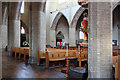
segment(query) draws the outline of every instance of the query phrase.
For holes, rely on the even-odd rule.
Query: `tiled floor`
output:
[[[46,69],[45,66],[30,65],[25,65],[25,63],[21,60],[15,59],[14,57],[8,56],[8,54],[7,53],[3,53],[2,58],[2,77],[5,78],[65,78],[64,75],[66,74],[59,72],[61,71],[57,71],[53,69]]]

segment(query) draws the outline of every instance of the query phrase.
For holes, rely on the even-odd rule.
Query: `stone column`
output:
[[[31,63],[32,57],[32,11],[31,13],[32,9],[32,4],[30,2],[29,9],[29,63]]]
[[[3,51],[5,51],[8,41],[7,42],[8,38],[7,40],[7,34],[8,30],[7,32],[8,26],[8,13],[7,15],[8,11],[7,4],[6,3],[2,3],[3,6],[2,11],[2,27],[1,25],[2,33],[2,44],[3,42],[2,47]]]
[[[112,77],[111,73],[112,75],[112,20],[111,3],[109,2],[90,2],[89,5],[88,9],[89,11],[89,38],[88,42],[89,46],[88,51],[88,76],[89,74],[88,78],[110,78]]]
[[[8,24],[8,52],[12,51],[11,50],[11,47],[20,47],[20,11],[19,13],[20,9],[20,4],[22,3],[16,2],[12,2],[10,3],[9,4],[9,11]]]
[[[37,50],[41,51],[45,51],[46,47],[46,19],[45,15],[46,17],[45,12],[45,2],[36,2],[32,3],[32,63],[36,63],[37,57]]]
[[[69,46],[76,46],[76,35],[74,34],[76,34],[75,30],[76,31],[75,27],[70,27],[69,30]]]
[[[2,2],[0,0],[0,54],[2,52],[2,27],[1,29],[2,25]],[[1,74],[0,77],[1,79]],[[0,56],[1,56],[2,55],[0,55]],[[1,61],[1,60],[0,59],[0,61]]]

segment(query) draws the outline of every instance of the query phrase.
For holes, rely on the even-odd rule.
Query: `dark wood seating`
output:
[[[24,50],[24,61],[26,61],[26,56],[28,55],[29,57],[29,50],[30,49],[26,48]]]
[[[120,49],[113,49],[113,56],[117,56],[120,55]]]
[[[116,80],[120,80],[120,75],[119,77],[120,71],[120,56],[113,56],[112,59],[113,64],[113,68],[115,68],[115,76],[114,76]]]
[[[60,61],[65,60],[65,58],[66,52],[54,51],[52,52],[46,52],[46,65],[47,69],[49,66],[49,62],[52,61]]]
[[[29,55],[29,47],[12,47],[11,50],[11,56],[13,56],[13,52],[15,53],[15,57],[16,59],[18,53],[19,55],[19,59],[21,59],[21,55],[23,54],[24,56],[24,60],[26,60],[26,55]]]
[[[20,48],[18,47],[12,47],[11,50],[11,56],[13,56],[13,51],[15,54],[15,59],[17,56],[17,54],[20,54]]]
[[[66,55],[66,50],[55,50],[57,51],[47,52],[46,53],[46,65],[47,69],[49,66],[49,62],[52,61],[52,62],[59,61],[65,61],[66,59],[66,57],[72,58],[75,57],[76,59],[77,54],[76,50],[72,50],[74,51],[70,50],[68,51],[68,55]]]
[[[38,49],[37,54],[37,65],[40,65],[40,59],[45,59],[46,51],[39,51]]]
[[[79,67],[81,70],[81,62],[83,61],[87,61],[88,64],[88,51],[89,50],[80,52],[79,57],[78,55]]]
[[[115,65],[115,78],[116,80],[120,80],[120,62],[116,62]]]
[[[76,46],[73,46],[69,47],[69,50],[78,50],[78,47]]]

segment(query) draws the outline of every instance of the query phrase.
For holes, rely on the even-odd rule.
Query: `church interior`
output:
[[[75,79],[83,80],[94,79],[100,79],[120,80],[120,22],[120,0],[104,2],[90,2],[87,0],[41,0],[38,2],[30,2],[23,0],[21,1],[19,0],[15,2],[10,1],[6,2],[0,2],[0,78],[3,80],[7,80],[14,79],[19,80],[29,79],[27,80],[34,79],[66,79],[64,80],[70,79],[74,80]]]

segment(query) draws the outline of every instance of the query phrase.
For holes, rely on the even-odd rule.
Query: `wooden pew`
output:
[[[118,63],[118,56],[112,56],[112,62],[114,66],[117,61]]]
[[[77,54],[78,56],[78,51],[76,50],[69,50],[68,53],[68,58],[77,58],[78,57]],[[67,56],[66,55],[66,57],[67,57]]]
[[[20,47],[20,50],[19,59],[21,59],[21,55],[24,54],[25,50],[24,52],[24,47]]]
[[[78,55],[79,67],[81,70],[81,62],[83,61],[87,61],[88,64],[88,50],[84,50],[84,51],[78,53]]]
[[[24,60],[26,60],[26,55],[29,55],[29,47],[20,47],[20,51],[19,58],[20,60],[21,58],[22,53],[24,56]]]
[[[15,59],[17,56],[17,54],[20,54],[20,48],[18,47],[12,47],[11,50],[11,56],[13,56],[13,51],[15,54]]]
[[[78,47],[76,46],[73,46],[69,47],[69,50],[78,50]]]
[[[26,61],[26,56],[28,55],[29,57],[29,50],[30,49],[26,48],[24,50],[24,61]]]
[[[113,56],[117,56],[120,55],[120,49],[113,49]]]
[[[15,54],[15,59],[17,56],[17,52],[19,55],[19,59],[21,59],[21,54],[24,54],[24,58],[25,56],[24,60],[26,60],[26,59],[25,55],[29,55],[29,47],[12,47],[11,50],[11,56],[13,56],[13,51]]]
[[[115,65],[115,78],[116,80],[120,80],[120,54],[117,58],[116,56],[117,59]]]
[[[39,51],[38,49],[37,54],[37,65],[40,65],[40,59],[45,59],[46,51]]]
[[[15,47],[11,47],[11,55],[13,58],[13,53],[15,53]]]
[[[76,50],[72,50],[74,51],[70,50],[68,52],[68,56],[66,56],[66,51],[66,50],[61,51],[63,50],[59,51],[61,50],[59,50],[55,50],[57,51],[46,52],[46,65],[47,69],[49,66],[49,62],[52,61],[52,62],[57,61],[62,61],[66,60],[66,57],[70,57],[69,58],[71,57],[72,58],[77,56],[77,54]]]
[[[65,60],[66,52],[52,51],[54,52],[46,52],[46,68],[50,67],[49,66],[49,62],[52,61],[52,62],[57,61],[61,61]]]

